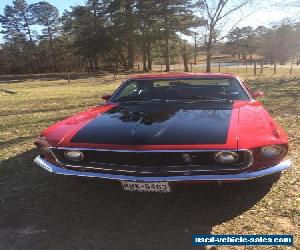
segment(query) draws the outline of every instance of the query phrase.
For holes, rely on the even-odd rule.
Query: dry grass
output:
[[[262,89],[266,95],[261,101],[275,118],[286,130],[290,138],[290,151],[289,156],[293,161],[293,168],[285,172],[282,177],[264,197],[249,209],[239,216],[213,227],[212,233],[224,234],[228,233],[235,234],[294,234],[296,246],[300,248],[300,241],[299,237],[300,207],[299,187],[300,183],[300,152],[298,147],[300,140],[299,134],[300,126],[300,78],[289,77],[288,70],[282,70],[281,75],[274,76],[266,73],[261,76],[255,77],[248,75],[242,75],[250,86],[255,89]],[[73,80],[69,85],[66,80],[52,81],[42,81],[36,80],[23,83],[0,84],[2,89],[15,90],[17,94],[11,94],[0,92],[0,112],[1,116],[0,125],[0,161],[5,161],[33,148],[33,141],[42,129],[55,122],[101,101],[99,96],[110,93],[117,88],[121,80],[128,76],[119,76],[118,80],[114,81],[112,76],[107,76],[100,78],[92,78]],[[0,176],[3,169],[0,168]]]

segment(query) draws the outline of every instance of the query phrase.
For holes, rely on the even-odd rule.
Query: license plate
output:
[[[158,192],[165,193],[170,192],[170,187],[168,182],[142,182],[136,181],[138,182],[130,181],[121,181],[121,183],[123,187],[123,189],[129,191],[148,192]]]

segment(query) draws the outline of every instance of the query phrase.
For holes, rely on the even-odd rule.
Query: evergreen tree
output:
[[[56,34],[57,35],[59,23],[59,13],[57,8],[47,2],[41,2],[30,5],[30,7],[29,7],[33,18],[35,22],[35,24],[41,25],[43,27],[42,31],[42,35],[39,37],[42,38],[42,39],[46,37],[48,38],[51,50],[53,70],[57,72],[56,57],[54,42],[54,38]]]

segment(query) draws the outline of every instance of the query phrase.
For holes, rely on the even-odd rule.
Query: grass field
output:
[[[282,127],[287,131],[290,139],[290,148],[289,157],[293,162],[293,168],[285,172],[277,183],[258,201],[239,215],[213,226],[211,232],[221,234],[293,234],[295,238],[295,249],[300,247],[299,233],[300,229],[300,152],[299,148],[300,140],[300,72],[290,77],[287,70],[276,76],[267,73],[256,77],[247,75],[237,70],[251,88],[265,91],[265,97],[261,100],[265,106]],[[72,80],[70,85],[66,80],[51,81],[47,80],[35,80],[17,83],[0,83],[0,89],[13,90],[15,94],[0,92],[0,187],[7,173],[6,168],[11,168],[11,158],[23,162],[22,154],[33,149],[33,140],[40,132],[49,125],[68,116],[100,102],[100,96],[111,93],[115,90],[122,80],[129,76],[119,75],[116,82],[111,75],[101,77]],[[33,166],[29,160],[24,158],[27,162]]]

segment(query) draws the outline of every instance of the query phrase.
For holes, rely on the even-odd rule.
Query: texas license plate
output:
[[[148,192],[158,192],[165,193],[170,192],[170,187],[168,182],[142,182],[136,181],[138,182],[132,181],[121,181],[121,183],[123,187],[123,189],[129,191]]]

